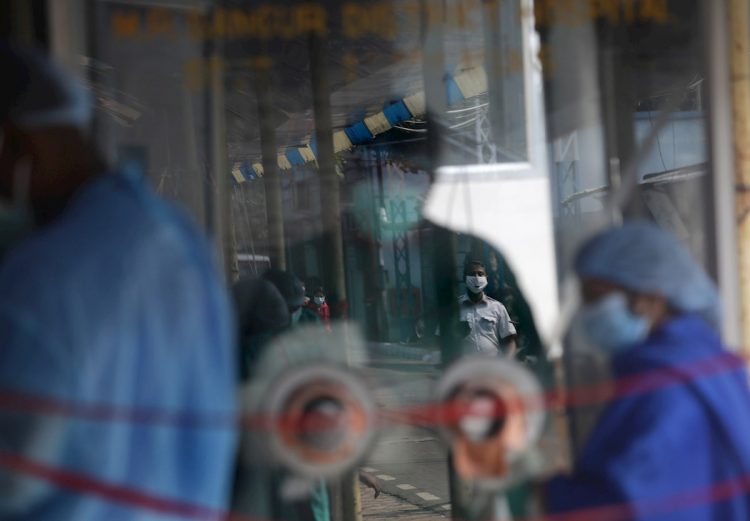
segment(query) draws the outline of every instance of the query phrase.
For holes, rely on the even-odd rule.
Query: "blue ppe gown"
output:
[[[228,502],[235,451],[236,359],[230,307],[209,246],[183,213],[158,198],[136,175],[104,174],[84,185],[56,220],[27,237],[0,263],[0,520],[136,520],[217,519]]]
[[[614,357],[612,366],[617,382],[615,400],[605,409],[576,462],[573,475],[552,479],[547,486],[548,507],[553,513],[576,512],[560,519],[679,521],[737,521],[750,519],[750,395],[743,361],[725,350],[713,329],[697,315],[682,315],[663,325],[644,343]]]

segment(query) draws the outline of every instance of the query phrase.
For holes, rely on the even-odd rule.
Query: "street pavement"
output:
[[[364,521],[392,521],[396,519],[400,521],[432,521],[443,520],[449,518],[450,513],[446,511],[439,511],[414,505],[414,504],[398,497],[384,492],[378,498],[374,498],[371,490],[362,487],[361,491],[363,515]]]
[[[384,494],[376,500],[366,502],[371,505],[378,505],[378,512],[389,509],[385,505],[390,505],[408,519],[421,512],[429,517],[413,517],[413,519],[434,519],[443,517],[450,509],[450,499],[448,483],[447,452],[437,432],[433,429],[404,425],[389,425],[381,429],[377,443],[362,468],[378,477]],[[375,400],[382,411],[393,411],[431,403],[433,388],[440,373],[435,365],[427,363],[388,358],[382,358],[371,362],[366,372],[373,381],[375,388]],[[373,494],[364,491],[363,500]],[[377,503],[382,498],[387,498],[381,503]]]

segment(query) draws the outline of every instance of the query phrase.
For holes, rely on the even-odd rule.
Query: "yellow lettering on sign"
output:
[[[667,4],[667,0],[642,0],[640,8],[640,18],[646,21],[650,21],[660,23],[664,23],[668,22],[670,18]]]
[[[587,20],[586,15],[581,12],[582,4],[576,0],[556,0],[554,7],[555,19],[560,21],[562,23],[575,26]]]
[[[624,20],[626,24],[631,24],[636,21],[635,4],[635,0],[621,0],[623,7],[623,12]]]
[[[428,27],[440,24],[444,18],[444,12],[445,10],[442,2],[428,1],[426,7],[426,18]]]
[[[173,34],[174,28],[174,18],[172,14],[169,10],[162,8],[152,8],[148,10],[146,20],[147,29],[149,36],[154,37]]]
[[[227,37],[236,39],[251,38],[255,35],[257,28],[257,18],[252,14],[241,9],[234,8],[228,11],[226,23],[226,27]]]
[[[619,23],[620,17],[620,0],[589,0],[590,18],[593,20],[603,18],[613,25]]]
[[[298,35],[297,27],[295,26],[293,17],[290,8],[285,6],[281,8],[277,6],[273,8],[273,31],[276,36],[286,39],[291,39]]]
[[[187,14],[186,21],[190,38],[194,40],[202,40],[207,38],[207,30],[204,16],[200,13],[191,11]]]
[[[363,9],[358,5],[354,3],[347,3],[343,5],[341,13],[342,19],[342,28],[345,37],[351,39],[357,39],[363,36],[365,32],[363,26],[364,18],[365,20]]]
[[[123,38],[134,38],[138,37],[141,26],[141,17],[139,13],[135,11],[116,11],[112,16],[111,21],[113,33],[117,36]]]
[[[533,6],[533,11],[535,22],[538,26],[544,27],[548,27],[551,25],[550,8],[548,4],[547,0],[535,0]]]
[[[416,28],[420,27],[421,6],[417,0],[404,0],[403,3],[399,3],[399,8],[406,18],[406,26],[409,28]]]
[[[463,29],[467,29],[467,20],[466,7],[463,2],[460,1],[456,6],[455,20],[458,26]]]
[[[386,39],[394,39],[397,34],[396,17],[393,8],[393,4],[390,2],[383,2],[374,9],[372,20],[372,32]]]
[[[315,34],[319,36],[325,36],[327,32],[327,15],[326,11],[322,5],[314,3],[302,4],[296,7],[294,13],[294,24],[299,32],[304,34],[309,33]]]
[[[211,37],[221,39],[226,37],[227,20],[226,11],[224,8],[218,8],[214,10],[213,15],[210,26],[211,33]]]
[[[268,39],[274,36],[274,28],[272,25],[272,7],[268,5],[263,5],[256,10],[258,34],[258,37],[262,39]]]

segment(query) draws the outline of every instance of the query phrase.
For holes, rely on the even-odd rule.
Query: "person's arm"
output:
[[[508,359],[514,359],[518,351],[516,340],[516,335],[512,335],[502,339],[501,342],[505,353]]]
[[[516,339],[517,333],[514,325],[511,320],[506,308],[501,303],[498,314],[497,329],[497,334],[504,352],[509,359],[513,359],[518,351]]]

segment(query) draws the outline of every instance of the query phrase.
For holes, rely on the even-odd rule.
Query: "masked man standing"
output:
[[[467,354],[473,353],[493,356],[497,356],[501,353],[510,358],[514,358],[516,351],[516,330],[504,305],[496,300],[486,295],[483,290],[489,285],[484,264],[478,261],[471,261],[466,263],[464,270],[465,282],[468,291],[459,298],[460,318],[466,336],[464,343]]]

